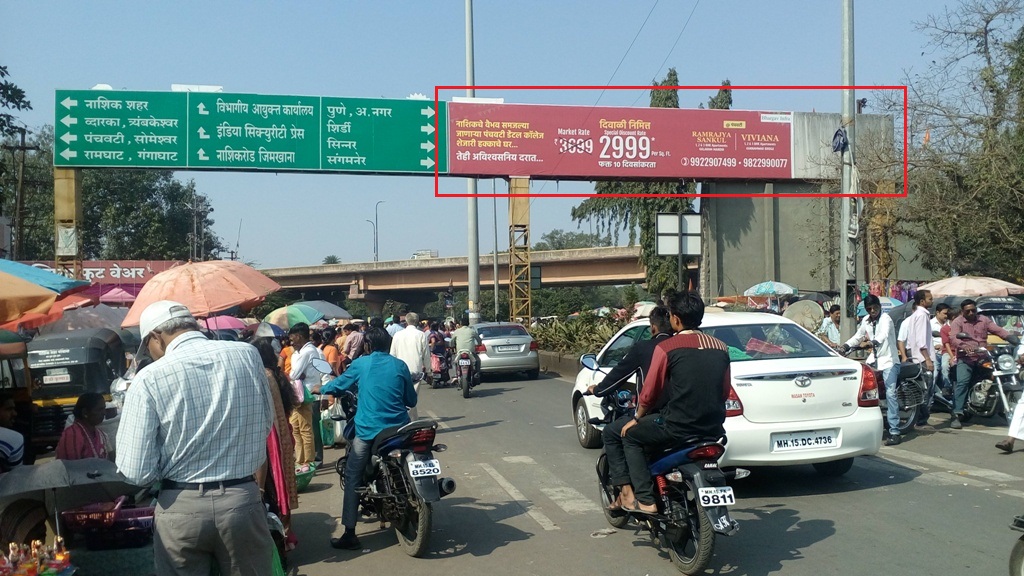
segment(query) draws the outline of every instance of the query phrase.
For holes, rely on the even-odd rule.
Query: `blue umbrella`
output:
[[[0,271],[22,279],[62,295],[76,290],[75,289],[88,286],[90,282],[68,278],[46,270],[4,259],[0,259]]]
[[[894,298],[881,296],[879,299],[882,312],[888,313],[895,308],[902,305],[904,303]],[[867,313],[863,302],[859,302],[857,308],[856,316],[865,316]]]
[[[744,291],[743,296],[768,296],[791,295],[796,294],[797,290],[793,287],[785,283],[773,281],[766,281],[755,285]]]

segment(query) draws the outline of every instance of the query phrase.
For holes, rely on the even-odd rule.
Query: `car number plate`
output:
[[[735,504],[735,498],[733,488],[728,486],[723,487],[706,487],[698,488],[698,495],[701,505],[705,507],[718,506],[729,506]]]
[[[497,346],[496,349],[497,351],[502,352],[519,351],[519,345],[503,345],[501,346]]]
[[[461,359],[457,362],[459,366],[470,366],[472,362],[470,361],[472,360],[465,359]]]
[[[43,383],[46,384],[67,383],[71,381],[71,374],[56,374],[54,375],[43,375]]]
[[[435,459],[419,461],[412,461],[408,462],[408,465],[411,477],[415,478],[433,476],[439,476],[441,472],[439,460]]]
[[[828,430],[807,431],[788,433],[776,433],[771,435],[772,451],[777,452],[795,451],[824,448],[834,448],[839,446],[837,429],[826,429]]]

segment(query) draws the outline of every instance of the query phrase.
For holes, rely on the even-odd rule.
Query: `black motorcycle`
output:
[[[410,556],[419,557],[426,551],[432,523],[432,503],[455,491],[456,484],[453,478],[441,477],[441,465],[432,452],[444,452],[447,445],[434,443],[438,423],[432,420],[420,419],[403,426],[385,429],[374,439],[359,493],[359,508],[362,516],[378,518],[382,530],[388,522],[394,527],[397,538],[405,552]],[[354,418],[357,408],[358,397],[348,390],[336,397],[347,420],[344,434],[350,445],[354,435]],[[344,490],[347,454],[337,460],[336,469]]]
[[[1012,550],[1009,562],[1009,574],[1012,576],[1024,576],[1024,535],[1022,535],[1015,544]],[[1010,526],[1011,529],[1020,532],[1024,532],[1024,516],[1016,516]]]
[[[1002,413],[1008,424],[1024,390],[1024,385],[1019,378],[1019,367],[1017,359],[1024,348],[1015,352],[1014,346],[1010,344],[997,344],[990,348],[981,343],[971,355],[975,363],[961,420],[968,421],[974,416],[990,417]],[[934,403],[950,412],[954,411],[953,396],[952,391],[937,391]],[[960,333],[956,337],[961,340],[974,340],[964,333]]]
[[[476,367],[472,353],[466,350],[461,350],[456,352],[454,361],[457,381],[460,389],[464,398],[469,398],[471,394],[471,389],[479,383],[479,375],[476,371]]]
[[[729,514],[727,507],[736,503],[733,488],[727,485],[727,480],[748,476],[750,471],[733,468],[720,468],[718,463],[725,451],[726,437],[716,439],[689,438],[676,447],[648,455],[649,467],[654,483],[658,513],[653,515],[626,511],[613,511],[608,508],[618,496],[617,487],[611,486],[606,453],[602,450],[596,468],[606,520],[615,528],[623,528],[630,524],[648,532],[653,542],[668,550],[670,557],[680,572],[690,575],[703,573],[713,554],[716,534],[734,535],[740,526]],[[636,405],[636,394],[626,389],[602,399],[605,418],[593,418],[588,421],[593,425],[609,424],[616,419],[633,412]]]

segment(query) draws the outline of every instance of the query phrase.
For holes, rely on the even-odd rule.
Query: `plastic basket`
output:
[[[77,509],[65,511],[61,514],[64,525],[74,531],[80,531],[99,528],[107,528],[113,524],[118,513],[126,500],[126,496],[122,496],[113,502],[107,502],[87,505]]]
[[[316,468],[311,465],[309,470],[305,472],[296,472],[296,479],[297,491],[301,492],[306,489],[309,485],[316,472]]]

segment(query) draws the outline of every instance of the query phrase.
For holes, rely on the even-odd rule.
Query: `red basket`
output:
[[[77,509],[65,511],[61,514],[65,526],[74,531],[81,531],[90,529],[110,527],[114,522],[118,513],[126,500],[126,496],[122,496],[113,502],[109,502],[87,505]]]

